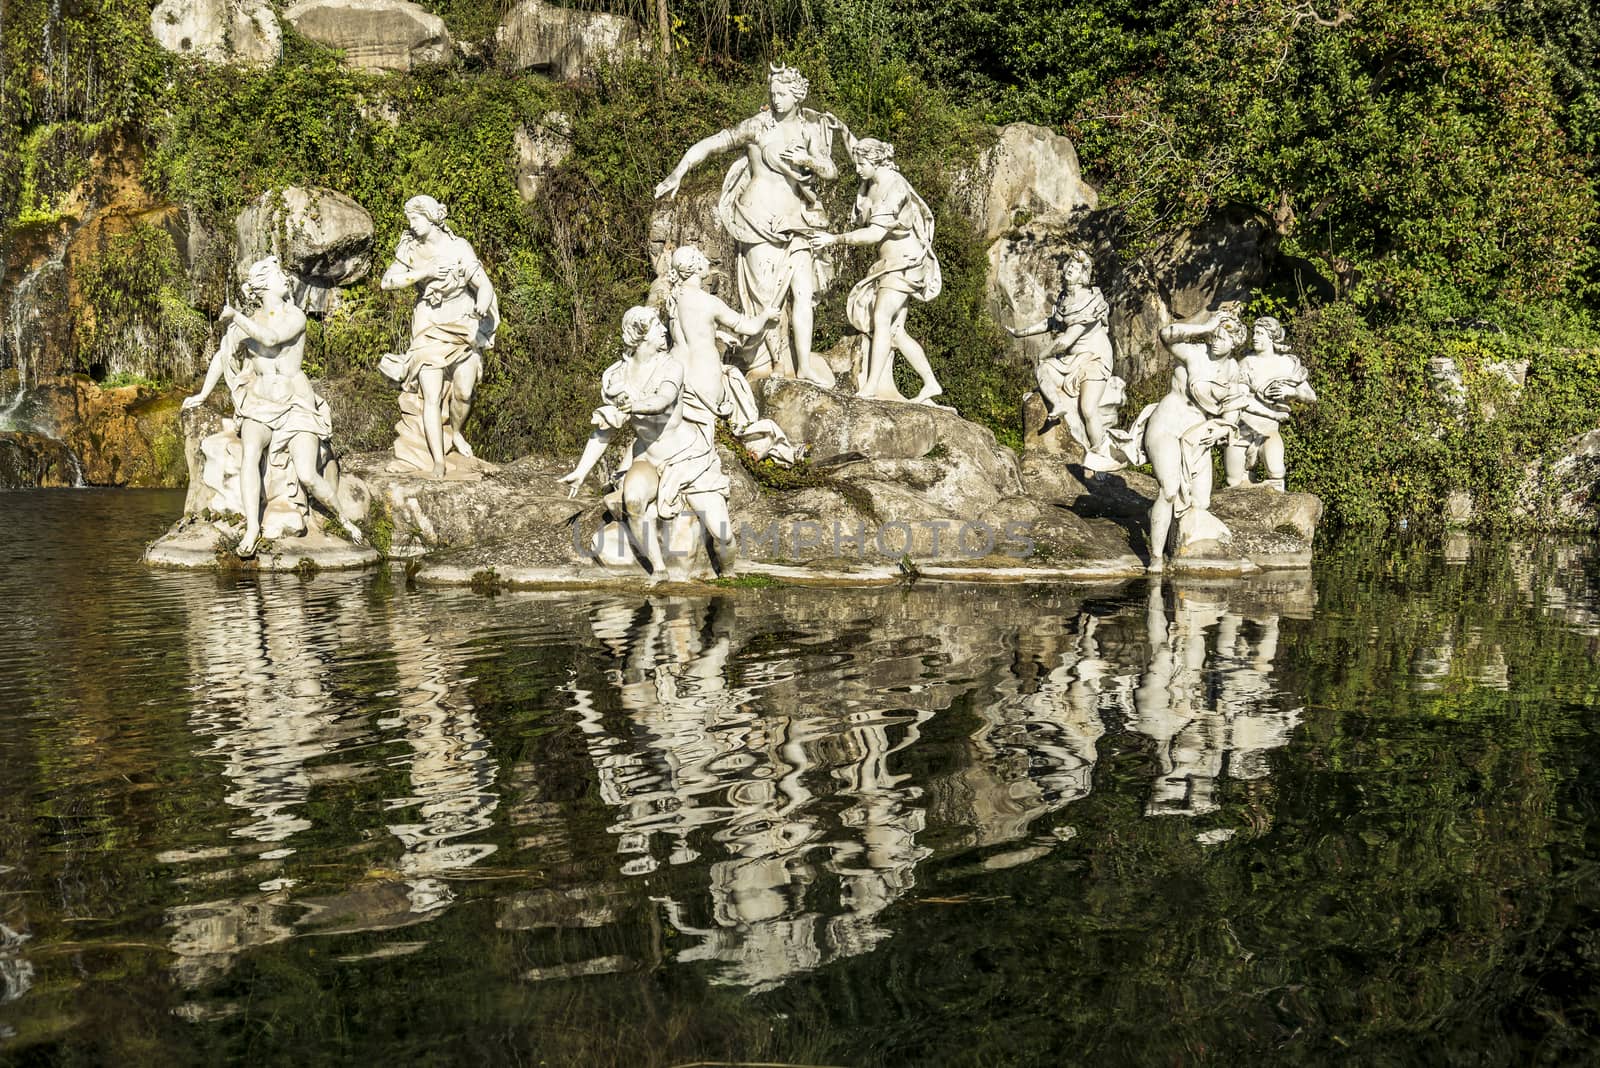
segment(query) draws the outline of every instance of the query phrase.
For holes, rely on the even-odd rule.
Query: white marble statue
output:
[[[384,354],[379,369],[402,387],[393,471],[418,470],[433,478],[469,476],[478,468],[463,432],[482,371],[482,353],[493,345],[500,318],[495,291],[471,245],[446,226],[447,208],[429,196],[415,196],[405,203],[407,229],[380,283],[384,289],[416,288],[418,298],[413,315],[411,344],[405,353]]]
[[[775,422],[761,418],[750,386],[740,369],[725,363],[718,345],[719,334],[738,343],[757,341],[781,318],[778,307],[750,316],[743,316],[702,286],[710,267],[707,257],[695,246],[682,246],[672,253],[668,275],[670,290],[666,303],[672,354],[684,367],[684,418],[700,428],[714,444],[716,418],[726,418],[733,433],[757,459],[770,459],[784,467],[792,466],[802,453]]]
[[[1253,405],[1248,386],[1236,380],[1231,354],[1246,340],[1238,305],[1229,303],[1197,320],[1169,324],[1158,335],[1175,360],[1170,390],[1158,403],[1146,407],[1128,432],[1112,431],[1113,451],[1128,463],[1150,462],[1160,487],[1151,511],[1149,571],[1162,571],[1173,521],[1178,520],[1178,546],[1206,540],[1228,541],[1232,532],[1209,511],[1213,482],[1211,448],[1233,438],[1241,410]]]
[[[1284,346],[1285,330],[1276,318],[1264,316],[1253,320],[1251,349],[1239,359],[1236,374],[1249,388],[1264,410],[1247,410],[1241,413],[1237,430],[1225,449],[1224,462],[1228,487],[1247,484],[1257,463],[1264,465],[1267,477],[1259,484],[1281,492],[1285,490],[1285,449],[1281,431],[1282,424],[1291,414],[1287,406],[1290,402],[1315,403],[1318,397],[1309,382],[1306,366]]]
[[[633,307],[623,316],[624,357],[607,368],[602,377],[602,404],[592,415],[594,430],[575,469],[561,478],[574,497],[618,430],[629,424],[634,434],[630,458],[620,480],[620,500],[613,507],[621,511],[634,552],[647,565],[653,583],[667,578],[666,552],[686,556],[700,538],[707,541],[714,567],[723,572],[732,566],[735,546],[728,509],[729,480],[723,472],[713,437],[705,424],[685,418],[693,404],[686,395],[684,365],[669,354],[667,329],[655,308]],[[692,516],[699,524],[679,522]]]
[[[1094,471],[1111,467],[1107,453],[1108,434],[1115,423],[1117,409],[1124,396],[1125,383],[1113,373],[1113,353],[1109,332],[1109,305],[1098,288],[1092,285],[1092,258],[1085,252],[1077,249],[1069,255],[1063,269],[1063,289],[1050,314],[1038,323],[1007,330],[1013,337],[1022,338],[1047,333],[1054,336],[1036,366],[1036,378],[1048,418],[1064,421],[1071,436],[1086,452],[1084,465]]]
[[[248,315],[226,305],[217,321],[225,328],[199,391],[182,402],[185,409],[200,406],[220,382],[225,380],[234,408],[234,419],[202,442],[202,481],[211,492],[200,510],[241,513],[245,524],[236,552],[243,558],[254,554],[261,539],[304,534],[312,497],[330,511],[353,539],[360,541],[358,495],[342,491],[338,466],[331,455],[331,413],[302,370],[307,317],[291,300],[291,283],[275,257],[267,257],[250,266],[244,285],[245,296],[258,304]]]
[[[828,225],[818,188],[820,182],[834,179],[838,172],[832,156],[834,134],[845,128],[834,116],[801,107],[810,85],[793,67],[773,67],[769,77],[769,106],[750,119],[695,143],[654,191],[657,198],[675,196],[687,172],[710,157],[739,148],[745,151],[727,172],[717,212],[724,230],[738,242],[737,284],[742,306],[751,315],[770,308],[786,309],[789,327],[768,333],[750,367],[753,376],[800,377],[829,387],[833,382],[832,370],[812,350],[815,302],[831,278],[827,260],[815,255],[808,237]]]
[[[857,385],[858,396],[884,400],[907,400],[896,388],[893,375],[894,354],[897,350],[922,378],[922,389],[910,400],[928,404],[943,391],[921,345],[907,333],[905,326],[911,300],[930,301],[942,291],[942,272],[933,249],[934,213],[895,166],[893,145],[870,138],[851,143],[850,152],[861,181],[852,218],[858,228],[839,234],[818,233],[810,241],[814,250],[837,244],[877,247],[878,257],[865,277],[852,288],[846,307],[850,324],[870,338],[869,354]]]

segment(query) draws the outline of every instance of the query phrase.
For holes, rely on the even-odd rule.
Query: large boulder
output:
[[[286,9],[284,16],[304,37],[342,52],[346,66],[373,71],[405,71],[450,60],[455,47],[443,19],[409,0],[299,0]]]
[[[170,52],[200,59],[209,63],[239,66],[270,66],[276,62],[281,52],[282,34],[276,14],[268,0],[161,0],[152,11],[150,18],[151,33],[159,45]]]
[[[338,287],[350,285],[364,277],[370,268],[374,231],[373,219],[354,199],[332,190],[294,186],[264,194],[236,217],[237,265],[241,272],[263,256],[276,255],[295,284],[295,300],[311,314],[326,310],[330,293]]]
[[[535,201],[546,178],[570,156],[573,152],[571,118],[564,112],[552,110],[531,127],[519,125],[514,134],[513,153],[511,163],[518,193],[522,200],[529,203]]]
[[[952,185],[951,198],[975,225],[985,243],[994,241],[1018,224],[1020,217],[1068,217],[1082,209],[1094,209],[1098,195],[1083,179],[1078,156],[1071,140],[1047,128],[1025,123],[1015,123],[999,128],[996,142],[981,153],[974,166],[959,173]]]
[[[506,68],[513,71],[537,69],[562,79],[574,79],[589,65],[602,55],[624,53],[637,49],[642,37],[637,22],[623,16],[556,6],[537,0],[521,0],[506,15],[497,32],[497,57]]]

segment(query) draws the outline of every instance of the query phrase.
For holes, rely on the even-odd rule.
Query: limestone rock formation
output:
[[[712,267],[704,287],[737,308],[740,303],[734,279],[737,268],[738,244],[727,232],[718,219],[719,185],[694,191],[681,191],[676,197],[656,199],[649,224],[649,252],[656,279],[650,290],[649,301],[658,304],[666,299],[668,286],[667,275],[671,254],[680,247],[695,246],[706,255]]]
[[[331,294],[337,288],[358,282],[370,269],[374,230],[373,219],[359,203],[344,194],[322,188],[291,186],[279,192],[267,192],[236,216],[237,249],[236,262],[241,269],[267,255],[276,255],[293,281],[295,301],[310,314],[325,312]]]
[[[443,20],[410,0],[299,0],[286,9],[284,16],[298,32],[317,43],[342,51],[346,66],[373,71],[408,71],[416,67],[446,62],[453,56],[454,44]]]
[[[69,448],[63,442],[45,435],[26,431],[0,430],[0,490],[71,487],[77,484],[77,463]]]
[[[1571,438],[1554,461],[1532,465],[1518,492],[1515,510],[1518,514],[1542,525],[1585,530],[1600,528],[1600,428]]]
[[[1071,141],[1047,128],[1025,123],[1015,123],[999,128],[997,141],[981,153],[975,165],[957,176],[952,188],[952,203],[959,205],[979,231],[985,244],[994,241],[1015,226],[1020,216],[1065,218],[1082,209],[1094,209],[1098,194],[1083,180],[1078,156]]]
[[[498,56],[502,64],[511,70],[539,69],[561,79],[568,80],[578,77],[585,66],[601,55],[630,51],[640,46],[641,34],[637,22],[623,16],[556,6],[537,0],[520,0],[506,15],[497,32]]]
[[[519,126],[514,134],[512,168],[519,196],[525,202],[531,203],[537,199],[539,191],[547,176],[569,157],[573,150],[571,138],[571,119],[565,112],[553,111],[546,114],[533,127]]]
[[[168,51],[200,59],[209,63],[239,66],[270,66],[276,62],[281,52],[282,32],[272,5],[266,0],[162,0],[153,9],[150,18],[151,33],[159,45]]]
[[[181,394],[164,394],[147,386],[129,386],[104,390],[85,376],[69,376],[37,382],[29,393],[38,427],[61,442],[77,460],[76,480],[89,485],[146,488],[180,485],[182,477],[182,438],[177,415]]]

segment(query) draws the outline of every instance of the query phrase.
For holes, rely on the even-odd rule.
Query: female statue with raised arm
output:
[[[402,385],[401,416],[395,450],[398,465],[426,471],[433,479],[446,477],[452,452],[468,459],[474,454],[462,434],[482,370],[482,352],[493,345],[500,318],[495,291],[472,247],[445,224],[448,209],[430,196],[415,196],[404,204],[408,230],[402,235],[394,259],[379,283],[385,289],[417,288],[418,298],[413,315],[411,344],[404,354],[387,354],[380,365],[385,374]]]
[[[1227,528],[1209,512],[1213,480],[1210,448],[1231,438],[1241,411],[1251,403],[1248,388],[1235,380],[1231,353],[1245,342],[1245,332],[1236,305],[1228,304],[1197,322],[1178,322],[1161,329],[1160,339],[1175,359],[1170,390],[1159,402],[1142,412],[1134,432],[1143,424],[1143,447],[1160,486],[1151,510],[1149,571],[1162,571],[1172,521],[1179,520],[1180,543],[1228,536]]]
[[[769,107],[747,120],[695,143],[654,191],[657,198],[675,196],[687,172],[711,157],[740,147],[745,151],[727,172],[718,206],[718,217],[725,231],[738,242],[737,287],[745,314],[757,315],[769,308],[787,308],[790,330],[773,332],[762,341],[761,354],[750,368],[753,375],[797,376],[830,387],[833,381],[831,369],[812,352],[815,301],[831,277],[827,262],[814,254],[807,237],[828,223],[818,192],[818,183],[837,177],[832,155],[834,133],[844,127],[834,116],[802,108],[810,83],[793,67],[772,67],[769,78]]]
[[[1275,317],[1263,316],[1252,322],[1252,347],[1239,361],[1239,370],[1254,396],[1266,407],[1261,411],[1249,410],[1241,413],[1238,430],[1224,452],[1224,462],[1228,487],[1248,483],[1251,469],[1259,462],[1265,465],[1267,478],[1260,484],[1279,491],[1285,491],[1286,463],[1281,427],[1291,414],[1286,405],[1290,402],[1315,403],[1318,397],[1309,382],[1307,369],[1295,355],[1282,346],[1287,332]]]
[[[834,243],[877,247],[878,257],[866,276],[851,289],[846,310],[852,326],[870,337],[869,355],[857,389],[859,397],[905,401],[894,384],[893,369],[894,352],[902,354],[922,379],[922,388],[911,400],[927,404],[943,392],[921,345],[906,332],[905,325],[911,299],[930,301],[942,290],[942,274],[933,250],[934,222],[932,211],[895,166],[893,145],[871,138],[855,141],[849,149],[861,182],[852,219],[859,228],[836,235],[823,233],[812,237],[812,248],[823,249]]]
[[[285,452],[295,480],[306,494],[323,504],[358,542],[362,537],[339,494],[337,465],[331,462],[332,419],[326,402],[316,394],[302,369],[306,332],[306,315],[292,302],[290,282],[275,256],[260,260],[250,267],[244,286],[246,296],[259,304],[250,315],[226,305],[217,320],[226,328],[199,392],[183,400],[184,409],[202,404],[221,380],[226,380],[238,422],[242,451],[239,487],[245,530],[236,550],[242,558],[254,554],[260,539],[265,506],[263,484],[270,453]]]
[[[1095,470],[1106,466],[1107,437],[1115,419],[1116,407],[1122,397],[1122,383],[1113,375],[1113,353],[1109,332],[1109,305],[1098,288],[1092,285],[1092,259],[1080,248],[1069,255],[1063,269],[1063,289],[1048,317],[1036,323],[1007,331],[1016,339],[1046,333],[1055,335],[1036,365],[1036,378],[1049,418],[1064,420],[1071,435],[1086,451],[1085,466]]]
[[[668,354],[666,326],[654,308],[640,306],[625,312],[622,327],[624,357],[607,368],[602,377],[602,406],[595,410],[591,421],[595,428],[575,469],[561,478],[574,497],[620,427],[628,423],[634,432],[631,457],[621,483],[622,507],[629,536],[638,555],[648,564],[653,582],[667,576],[660,527],[687,510],[693,511],[709,539],[712,562],[720,572],[733,564],[734,542],[727,502],[730,483],[723,471],[714,441],[684,418],[684,366]],[[672,546],[675,552],[684,552],[687,546]]]

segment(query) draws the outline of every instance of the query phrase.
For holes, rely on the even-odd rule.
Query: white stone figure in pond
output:
[[[243,558],[254,554],[262,537],[274,538],[305,533],[311,497],[325,506],[356,541],[363,540],[355,522],[364,513],[359,492],[344,492],[331,446],[332,421],[329,409],[302,370],[306,333],[306,316],[291,300],[291,283],[275,256],[256,261],[248,271],[244,286],[246,297],[258,305],[249,315],[226,305],[217,320],[225,329],[199,392],[183,400],[184,409],[200,406],[220,381],[225,381],[234,405],[235,423],[202,441],[202,482],[213,491],[204,510],[241,513],[245,528],[235,551]]]
[[[695,246],[682,246],[672,253],[668,275],[670,291],[666,302],[673,357],[684,366],[684,418],[698,427],[714,445],[716,418],[726,418],[735,436],[759,459],[770,459],[782,466],[792,467],[802,452],[775,422],[761,418],[751,387],[738,368],[725,363],[718,345],[719,335],[739,343],[759,338],[781,318],[776,307],[745,317],[702,287],[710,266],[707,257]]]
[[[1162,571],[1173,521],[1177,519],[1179,548],[1200,541],[1229,541],[1232,532],[1209,511],[1213,482],[1211,448],[1232,439],[1241,411],[1252,404],[1248,386],[1236,380],[1232,354],[1246,339],[1237,304],[1230,303],[1196,321],[1174,323],[1162,329],[1159,336],[1175,360],[1170,390],[1158,403],[1145,407],[1129,432],[1112,431],[1113,451],[1126,463],[1151,463],[1160,487],[1151,511],[1149,571]]]
[[[624,357],[607,368],[602,377],[602,404],[591,417],[595,428],[575,469],[561,478],[574,497],[618,430],[629,424],[634,434],[630,458],[620,478],[620,509],[633,550],[648,568],[653,583],[667,578],[666,551],[676,556],[690,555],[701,540],[707,541],[713,565],[720,573],[732,567],[735,547],[728,509],[729,480],[723,471],[713,438],[700,426],[686,419],[685,367],[668,353],[666,326],[654,308],[634,306],[623,316]]]
[[[1068,256],[1063,271],[1063,289],[1048,317],[1036,323],[1007,331],[1014,337],[1021,338],[1047,333],[1054,336],[1036,366],[1036,378],[1048,418],[1062,420],[1074,440],[1086,451],[1084,466],[1092,470],[1106,470],[1116,466],[1107,453],[1109,432],[1115,424],[1117,409],[1124,397],[1125,383],[1113,373],[1113,353],[1109,332],[1109,305],[1097,286],[1092,285],[1092,260],[1086,251],[1076,250]]]
[[[1285,330],[1276,318],[1264,316],[1253,321],[1251,349],[1239,359],[1236,373],[1245,382],[1263,410],[1250,409],[1241,413],[1238,428],[1223,454],[1228,487],[1246,484],[1258,463],[1265,465],[1266,477],[1260,484],[1280,492],[1285,490],[1286,464],[1281,425],[1292,414],[1287,406],[1290,402],[1315,403],[1317,396],[1308,379],[1308,371],[1302,362],[1284,346]]]
[[[934,215],[894,164],[894,145],[869,138],[853,142],[849,150],[861,181],[852,218],[858,228],[839,234],[816,234],[811,243],[817,250],[833,244],[876,246],[879,255],[866,276],[852,288],[847,303],[847,315],[853,327],[870,337],[868,356],[858,383],[857,395],[873,399],[904,401],[893,378],[894,355],[898,350],[922,379],[922,389],[910,400],[927,404],[943,392],[921,345],[907,333],[905,326],[911,300],[930,301],[942,290],[942,273],[933,249]]]
[[[446,226],[447,208],[430,196],[414,196],[404,204],[407,228],[380,283],[384,289],[417,289],[410,346],[405,353],[386,353],[379,364],[384,374],[402,386],[393,471],[420,471],[432,478],[471,476],[479,467],[463,434],[483,365],[483,352],[493,345],[500,320],[496,293],[471,245]]]
[[[832,277],[829,263],[814,253],[808,237],[829,223],[819,195],[819,184],[838,176],[832,156],[834,134],[845,127],[836,117],[801,107],[810,85],[796,68],[773,67],[769,74],[769,106],[746,121],[695,143],[654,191],[657,198],[675,196],[687,172],[710,157],[739,148],[745,151],[727,172],[718,206],[718,217],[723,229],[738,242],[737,285],[742,307],[749,314],[763,314],[766,308],[785,308],[789,327],[768,333],[750,367],[753,376],[799,377],[829,387],[834,377],[826,362],[812,352],[815,302]]]

